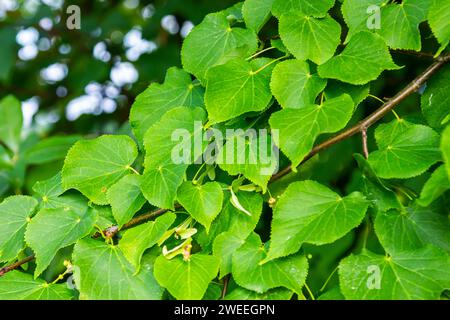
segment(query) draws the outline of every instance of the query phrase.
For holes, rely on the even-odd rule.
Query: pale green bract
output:
[[[141,184],[141,177],[135,174],[130,174],[122,178],[118,182],[111,186],[107,193],[107,197],[108,201],[111,205],[113,215],[119,226],[120,227],[129,221],[137,211],[139,211],[146,202],[145,198],[142,194],[140,186]]]
[[[258,44],[256,33],[251,30],[231,26],[226,14],[223,12],[208,14],[204,20],[189,33],[183,44],[181,54],[182,62],[184,69],[197,77],[200,81],[205,82],[207,72],[211,67],[225,63],[234,58],[246,58],[251,55],[257,50]]]
[[[314,181],[301,181],[290,184],[279,200],[274,210],[271,231],[271,238],[270,247],[266,261],[292,254],[298,251],[303,243],[321,245],[333,242],[342,237],[362,222],[368,207],[369,203],[361,193],[355,192],[345,197],[341,197],[337,193]]]
[[[243,59],[233,59],[222,65],[211,68],[207,74],[207,84],[205,96],[205,102],[209,117],[208,118],[211,124],[227,121],[234,118],[242,114],[254,111],[262,111],[267,107],[272,98],[270,90],[270,78],[273,67],[269,65],[271,63],[271,59],[261,58],[249,62]]]
[[[76,189],[96,204],[103,205],[109,204],[106,195],[109,188],[123,177],[128,172],[130,167],[136,159],[138,152],[135,142],[129,136],[119,136],[105,135],[92,140],[82,140],[77,142],[69,151],[66,157],[62,171],[62,182],[64,190],[72,189]]]
[[[399,68],[392,60],[388,49],[382,37],[366,31],[362,31],[353,36],[342,53],[332,58],[318,67],[318,72],[321,77],[335,79],[355,85],[362,85],[376,79],[385,70],[395,70]]]
[[[327,83],[327,80],[321,78],[316,74],[311,73],[308,63],[300,60],[288,60],[280,63],[273,70],[271,82],[271,91],[279,103],[284,108],[300,108],[314,103],[319,93],[323,91]]]
[[[280,17],[279,28],[280,36],[283,42],[290,52],[299,60],[310,60],[319,65],[325,62],[331,58],[340,42],[341,27],[334,19],[329,16],[322,18],[315,18],[308,16],[297,14],[285,14]]]
[[[232,263],[233,279],[241,286],[249,290],[255,291],[259,293],[263,293],[271,289],[279,287],[284,287],[292,290],[301,295],[308,271],[308,263],[306,257],[302,255],[296,255],[271,261],[260,266],[260,262],[266,257],[266,253],[258,235],[254,233],[247,238],[243,245],[233,253]]]
[[[144,144],[146,153],[145,162],[145,170],[141,180],[141,189],[146,199],[152,204],[161,208],[173,209],[178,187],[181,185],[188,165],[193,163],[203,152],[202,142],[203,130],[203,124],[206,119],[206,112],[201,108],[187,108],[181,107],[170,110],[162,117],[160,121],[151,127],[147,132],[144,140]],[[187,152],[188,154],[183,153],[183,150]],[[197,150],[199,145],[201,150]],[[176,133],[180,134],[178,137]]]
[[[388,179],[393,178],[399,178],[404,179],[414,177],[423,173],[432,165],[441,159],[441,154],[439,148],[439,136],[435,131],[428,127],[421,125],[412,124],[402,119],[398,119],[386,124],[381,124],[375,131],[375,136],[379,150],[372,152],[369,156],[368,160],[379,177]]]
[[[202,185],[199,184],[195,185],[192,182],[188,181],[183,183],[178,190],[177,198],[179,202],[193,218],[205,227],[207,232],[209,231],[211,223],[215,219],[222,209],[223,197],[223,193],[221,185],[216,182],[209,182]]]
[[[186,72],[180,69],[174,67],[168,69],[164,83],[162,84],[153,83],[137,97],[130,111],[130,123],[133,129],[133,133],[139,141],[143,140],[146,131],[154,124],[159,121],[164,114],[171,109],[183,106],[188,107],[200,107],[204,105],[203,101],[204,89],[193,83],[190,75]]]
[[[396,300],[413,299],[417,300],[428,299],[439,299],[441,292],[450,286],[450,270],[447,266],[450,262],[447,254],[433,247],[427,247],[422,249],[411,251],[406,251],[390,256],[381,256],[366,250],[357,255],[352,255],[342,260],[339,266],[339,273],[340,285],[342,292],[347,299],[390,300]]]
[[[135,270],[127,260],[119,247],[106,244],[102,242],[91,239],[81,239],[75,246],[73,255],[73,259],[77,288],[80,292],[80,299],[97,300],[156,300],[161,299],[163,290],[156,281],[151,271],[144,269],[138,274],[134,276]]]
[[[276,144],[291,161],[294,168],[297,167],[313,147],[315,141],[320,134],[327,133],[332,133],[344,128],[350,119],[353,113],[354,107],[353,101],[349,95],[345,94],[337,98],[331,99],[326,101],[320,105],[311,105],[305,106],[299,109],[285,109],[275,113],[271,116],[269,121],[271,128],[279,130],[279,136],[274,138]]]
[[[38,203],[34,198],[27,196],[12,196],[5,199],[0,205],[0,262],[7,262],[14,259],[25,246],[24,237],[26,227],[36,208]]]
[[[213,242],[220,235],[226,232],[242,239],[246,239],[255,228],[261,216],[263,204],[263,200],[260,194],[245,192],[238,192],[236,196],[239,202],[251,214],[250,216],[239,210],[231,203],[230,191],[225,191],[224,196],[224,202],[222,210],[216,219],[212,222],[209,233],[204,232],[200,232],[197,239],[204,250],[210,249]]]
[[[190,256],[189,260],[185,261],[180,257],[176,257],[170,260],[161,255],[156,259],[154,267],[154,273],[155,277],[161,286],[165,287],[177,300],[200,300],[204,295],[211,280],[217,276],[219,265],[219,259],[213,256],[201,254],[195,254]]]
[[[97,217],[95,210],[87,207],[80,210],[79,208],[62,207],[55,209],[43,209],[38,212],[36,216],[32,218],[26,229],[25,238],[28,245],[32,248],[35,253],[37,265],[34,274],[36,278],[48,267],[58,250],[73,244],[78,240],[88,235],[93,227]]]
[[[50,284],[40,279],[33,279],[33,276],[28,274],[17,271],[13,271],[0,277],[0,300],[69,300],[73,298],[74,291],[70,290],[66,284]]]

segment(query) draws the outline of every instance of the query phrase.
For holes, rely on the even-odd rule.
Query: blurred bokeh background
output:
[[[154,81],[163,81],[167,67],[181,64],[179,54],[182,42],[193,26],[199,23],[207,13],[223,9],[237,2],[236,0],[121,0],[80,0],[75,1],[53,0],[0,0],[0,98],[12,93],[22,102],[25,125],[45,136],[51,132],[103,133],[116,132],[127,120],[130,107],[136,95]],[[71,15],[66,12],[69,5],[78,5],[81,10],[81,29],[68,30],[66,22]]]

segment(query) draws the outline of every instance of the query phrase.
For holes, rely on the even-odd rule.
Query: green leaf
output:
[[[219,266],[219,259],[213,256],[198,254],[193,254],[188,261],[184,261],[181,257],[176,257],[170,260],[161,255],[156,260],[154,268],[154,274],[159,284],[166,288],[177,300],[199,300],[204,296],[209,284],[217,275]]]
[[[378,35],[363,31],[354,35],[346,47],[343,52],[318,67],[318,72],[321,77],[335,79],[355,85],[362,85],[376,79],[385,70],[395,70],[399,68],[392,60],[388,49],[383,39]]]
[[[33,187],[33,191],[38,195],[42,202],[40,207],[48,208],[53,207],[53,200],[57,199],[60,195],[64,193],[64,191],[62,187],[61,172],[58,172],[56,175],[49,179],[43,181],[39,181],[35,183]]]
[[[413,124],[401,119],[395,120],[387,124],[381,124],[375,131],[375,136],[379,150],[371,153],[368,160],[371,165],[379,177],[387,179],[394,178],[407,179],[419,175],[426,171],[429,167],[441,159],[441,155],[439,149],[439,135],[429,127]]]
[[[305,15],[288,13],[280,17],[279,26],[279,30],[280,36],[284,44],[295,57],[300,60],[310,60],[319,65],[325,62],[331,58],[340,42],[341,27],[334,19],[329,16],[322,18],[315,18]]]
[[[209,231],[211,223],[215,219],[222,209],[223,197],[223,193],[221,185],[216,182],[209,182],[202,185],[194,185],[190,180],[182,184],[178,190],[177,198],[179,202],[187,211],[192,217],[206,228],[207,232]]]
[[[244,238],[231,232],[224,232],[219,235],[214,239],[213,248],[213,255],[220,259],[220,274],[219,278],[222,278],[228,274],[232,272],[232,257],[235,251],[246,242]]]
[[[111,186],[107,193],[107,197],[108,201],[111,205],[113,215],[118,224],[119,228],[130,220],[138,210],[139,211],[146,202],[146,198],[142,195],[140,186],[141,184],[141,177],[135,174],[132,174],[122,177],[118,182]]]
[[[272,5],[275,0],[245,0],[242,10],[244,19],[247,27],[257,32],[262,28],[269,19],[271,15]]]
[[[141,258],[145,251],[155,245],[173,223],[175,221],[176,215],[169,212],[160,217],[155,220],[138,226],[126,231],[119,243],[119,247],[129,262],[133,265],[137,272],[139,271],[141,263]]]
[[[292,290],[301,295],[303,285],[304,285],[308,271],[308,263],[306,257],[302,255],[296,255],[271,261],[262,265],[259,264],[266,256],[264,248],[258,235],[254,233],[247,238],[245,243],[233,254],[232,263],[232,270],[233,278],[237,284],[247,289],[262,293],[274,288],[280,287],[284,287]]]
[[[80,298],[88,300],[158,300],[162,297],[163,290],[157,283],[151,271],[144,268],[139,274],[135,275],[133,266],[127,261],[119,247],[106,244],[92,239],[87,238],[79,241],[75,246],[73,256],[75,275],[80,279],[79,284]]]
[[[31,148],[26,151],[25,156],[27,164],[42,164],[52,162],[57,160],[64,159],[68,151],[72,146],[76,142],[81,139],[81,136],[71,135],[73,136],[57,136],[44,139],[39,142]]]
[[[381,7],[385,5],[383,4],[389,1],[385,0],[345,0],[342,5],[341,10],[345,21],[349,29],[346,40],[346,44],[351,38],[351,37],[361,31],[376,31],[376,29],[370,29],[368,24],[374,22],[374,18],[381,18]],[[380,10],[380,15],[377,17],[376,12],[367,9],[372,8],[376,8],[372,6],[377,6]],[[378,26],[381,27],[381,24]],[[372,27],[376,27],[375,25]]]
[[[450,29],[448,26],[450,7],[450,3],[445,0],[432,0],[432,4],[429,10],[428,17],[428,22],[430,26],[433,33],[441,45],[441,47],[438,52],[438,53],[442,51],[447,47],[450,40]]]
[[[270,250],[266,260],[270,260],[297,252],[303,243],[308,243],[316,245],[321,245],[331,243],[342,237],[360,224],[364,217],[369,203],[360,192],[355,192],[345,197],[341,196],[324,186],[314,181],[302,181],[291,183],[279,200],[275,208],[272,222]]]
[[[350,119],[353,113],[354,107],[353,101],[349,95],[345,94],[340,97],[325,101],[322,105],[310,105],[297,109],[285,109],[272,114],[269,121],[272,130],[279,130],[279,136],[274,138],[276,144],[291,161],[294,168],[297,167],[313,147],[314,143],[319,135],[325,133],[332,133],[344,128]]]
[[[442,291],[450,286],[450,269],[446,267],[450,262],[447,254],[433,247],[429,247],[412,251],[402,252],[388,257],[375,254],[365,250],[360,255],[352,255],[341,261],[339,268],[340,288],[347,299],[375,300],[373,299],[390,300],[418,299],[435,300],[439,299]],[[379,274],[380,285],[378,290],[376,278]]]
[[[21,103],[15,97],[10,95],[0,100],[0,142],[2,142],[16,154],[17,154],[19,150],[19,146],[21,138],[21,133],[23,118],[21,107]]]
[[[448,94],[450,90],[450,66],[446,66],[441,70],[427,82],[425,91],[421,98],[421,104],[422,112],[429,125],[436,128],[441,128],[449,119],[450,111],[449,107],[450,103],[450,98]]]
[[[0,278],[0,300],[69,300],[73,298],[73,292],[67,286],[67,284],[51,284],[39,279],[33,279],[33,276],[28,274],[17,271],[11,271]]]
[[[277,288],[266,292],[262,294],[239,287],[237,287],[225,296],[224,300],[283,300],[289,300],[293,297],[293,292],[287,289],[283,288]]]
[[[95,210],[87,207],[81,210],[77,208],[41,209],[28,225],[25,235],[25,240],[35,253],[36,259],[35,279],[48,267],[58,250],[73,244],[78,240],[88,235],[94,226],[97,216]]]
[[[159,122],[152,126],[147,132],[144,140],[144,144],[146,152],[145,163],[145,169],[143,177],[141,181],[141,188],[144,195],[150,203],[160,208],[173,209],[178,187],[181,185],[188,166],[190,164],[201,155],[203,151],[202,142],[203,129],[202,125],[206,119],[206,114],[204,110],[200,108],[186,108],[182,107],[173,109],[166,113]],[[178,157],[180,149],[189,153],[188,157],[183,157],[180,159],[174,159],[174,155]],[[177,132],[181,133],[181,142],[174,138],[173,134]],[[197,150],[200,144],[202,150]]]
[[[442,152],[447,171],[447,173],[450,179],[450,125],[447,127],[442,134],[441,145],[440,143],[440,148]]]
[[[191,77],[188,73],[180,69],[174,67],[168,69],[165,80],[163,84],[153,83],[144,91],[138,95],[130,111],[130,122],[134,134],[140,142],[143,140],[146,131],[153,125],[158,122],[165,113],[170,110],[181,106],[190,107],[200,107],[204,105],[203,101],[204,89],[197,85],[193,84]]]
[[[370,88],[370,84],[362,85],[353,85],[346,83],[334,80],[329,80],[325,89],[324,94],[327,99],[331,99],[336,98],[345,93],[351,96],[354,103],[355,108],[369,96]]]
[[[386,212],[378,212],[375,222],[375,231],[382,245],[388,253],[392,254],[417,249],[423,247],[428,244],[432,244],[445,250],[450,253],[450,222],[447,216],[435,212],[430,209],[422,208],[416,206],[409,208],[405,208],[402,210],[390,210]]]
[[[5,199],[0,205],[0,262],[7,262],[14,259],[25,246],[24,237],[26,227],[38,204],[38,203],[34,198],[27,196],[12,196]]]
[[[208,249],[210,244],[223,232],[227,232],[242,239],[246,239],[254,230],[260,218],[262,212],[263,200],[260,194],[247,192],[238,192],[236,196],[243,207],[252,214],[250,216],[234,207],[231,201],[230,192],[225,192],[223,208],[219,215],[212,223],[208,234],[205,232],[199,234],[197,239],[204,250]]]
[[[226,13],[220,12],[207,15],[203,21],[191,31],[184,41],[181,54],[182,63],[185,70],[195,75],[200,81],[205,82],[207,72],[211,67],[225,63],[234,58],[246,58],[254,53],[258,47],[258,42],[257,37],[254,31],[231,26]]]
[[[257,134],[253,131],[236,131],[232,137],[228,137],[226,144],[219,150],[216,161],[221,169],[226,171],[231,175],[243,174],[248,179],[262,188],[265,194],[268,182],[278,167],[278,152],[272,144],[272,137],[266,132],[260,131],[260,134]]]
[[[401,4],[397,4],[391,3],[382,8],[381,13],[381,29],[376,31],[386,40],[388,46],[394,49],[408,49],[417,51],[421,51],[421,41],[419,27],[420,23],[426,20],[430,4],[430,0],[403,0]]]
[[[278,64],[273,70],[271,82],[271,89],[273,94],[279,103],[284,108],[292,108],[297,109],[315,103],[317,97],[323,90],[327,84],[327,80],[319,78],[317,74],[311,74],[308,63],[298,60],[288,60]]]
[[[368,162],[363,156],[359,154],[355,154],[354,157],[357,162],[362,174],[361,179],[361,184],[360,188],[369,201],[371,201],[374,208],[377,212],[384,212],[390,209],[402,209],[402,205],[399,200],[395,192],[389,188],[387,183],[378,177],[375,173],[373,169]]]
[[[208,81],[205,96],[205,102],[209,117],[210,123],[217,123],[226,121],[234,118],[242,114],[254,111],[262,111],[268,106],[272,98],[270,90],[270,79],[272,70],[272,66],[266,67],[271,61],[270,59],[262,58],[248,62],[243,59],[237,59],[231,60],[224,64],[212,68],[208,71],[207,78]]]
[[[424,207],[428,206],[437,199],[448,190],[450,190],[450,181],[449,176],[444,165],[442,165],[436,169],[431,176],[427,181],[423,187],[419,199],[417,199],[418,204]]]
[[[109,204],[106,196],[108,189],[129,172],[129,168],[133,163],[137,156],[137,148],[133,140],[127,136],[117,136],[105,135],[92,140],[82,140],[77,142],[68,152],[62,171],[62,183],[65,190],[73,188],[79,191],[96,204],[102,205]]]
[[[272,10],[273,14],[277,17],[279,17],[284,14],[298,13],[302,13],[305,15],[316,17],[322,17],[326,15],[329,9],[333,7],[335,0],[316,0],[312,1],[306,0],[275,0]]]

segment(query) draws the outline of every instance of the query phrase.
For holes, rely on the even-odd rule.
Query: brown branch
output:
[[[414,56],[419,58],[430,59],[434,59],[434,54],[429,52],[421,52],[410,50],[393,50],[393,52],[407,55]]]
[[[367,130],[372,125],[382,118],[401,102],[417,90],[434,74],[446,63],[450,61],[450,53],[449,55],[438,57],[434,63],[402,90],[373,113],[369,116],[354,126],[318,145],[308,154],[300,164],[304,163],[320,152],[356,134]],[[105,230],[104,233],[107,237],[112,237],[121,230],[128,229],[148,221],[168,211],[167,209],[160,209],[141,216],[136,217],[126,224],[120,230],[117,226],[113,226]],[[0,276],[34,259],[34,254],[11,265],[0,269]],[[288,166],[277,173],[273,175],[269,183],[273,183],[293,171],[292,167]],[[100,237],[101,233],[96,233],[93,237]]]
[[[442,57],[438,57],[434,63],[402,90],[369,116],[354,126],[348,129],[326,141],[316,146],[305,158],[300,164],[300,165],[304,163],[320,152],[358,133],[362,132],[363,129],[367,129],[382,118],[389,112],[409,96],[416,91],[434,74],[444,65],[450,60],[450,54]],[[288,174],[292,171],[292,167],[288,166],[271,177],[270,183],[278,180]]]
[[[0,277],[9,272],[18,268],[24,264],[25,264],[33,260],[36,257],[33,255],[31,255],[15,263],[8,266],[6,266],[0,269]]]

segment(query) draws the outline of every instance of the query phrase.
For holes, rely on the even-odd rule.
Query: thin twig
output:
[[[409,50],[394,50],[395,53],[397,53],[409,55],[421,58],[432,59],[434,59],[434,55],[433,53],[425,52],[420,52]]]
[[[367,139],[368,141],[367,134],[367,128],[363,127],[361,131],[362,137],[362,144],[363,154],[366,159],[368,159],[369,156],[368,145]]]
[[[354,126],[318,145],[308,154],[300,164],[304,163],[320,152],[356,134],[368,129],[372,125],[381,119],[401,102],[413,93],[417,91],[422,85],[446,63],[450,61],[450,54],[436,58],[436,62],[434,63],[402,90],[373,113],[369,116]],[[109,228],[104,232],[111,237],[115,235],[118,231],[128,229],[152,219],[168,211],[167,209],[159,209],[150,213],[134,218],[120,229],[115,226]],[[0,271],[0,276],[19,267],[24,264],[34,259],[34,254],[9,266],[3,267]],[[292,167],[288,166],[277,173],[273,175],[269,183],[273,183],[288,174],[292,172]],[[101,235],[98,232],[94,237]]]
[[[230,276],[229,273],[226,277],[225,275],[224,282],[224,286],[222,292],[221,297],[222,301],[225,297],[228,289],[229,279],[230,281]]]
[[[0,269],[0,277],[9,272],[18,268],[24,264],[25,264],[33,260],[36,257],[33,255],[31,255],[15,263],[8,266],[6,266]]]
[[[373,113],[369,116],[354,126],[318,145],[310,152],[300,164],[301,165],[313,157],[320,152],[356,134],[361,132],[363,128],[367,129],[382,118],[401,102],[413,93],[417,91],[422,85],[446,63],[450,60],[450,54],[445,56],[437,58],[435,63],[434,63],[402,90]],[[271,177],[271,182],[278,180],[291,172],[292,172],[292,167],[288,166]]]

